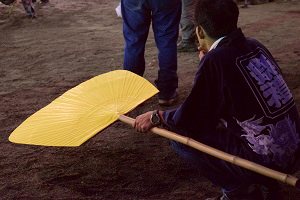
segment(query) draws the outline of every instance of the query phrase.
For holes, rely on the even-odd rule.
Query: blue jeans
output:
[[[154,34],[156,45],[158,49],[158,56],[159,66],[158,77],[155,81],[156,86],[160,90],[159,97],[161,99],[168,99],[174,94],[178,86],[177,67],[177,42],[179,29],[179,25],[181,13],[181,0],[121,0],[121,4],[123,23],[123,33],[125,41],[124,60],[124,69],[131,71],[141,76],[143,76],[145,69],[145,60],[144,56],[145,50],[145,46],[148,35],[151,22],[152,20],[152,26]]]

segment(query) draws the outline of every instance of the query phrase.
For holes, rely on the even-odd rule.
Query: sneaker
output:
[[[175,93],[171,98],[167,99],[159,99],[159,105],[164,106],[170,106],[175,103],[178,99],[178,95],[176,91]]]
[[[194,43],[186,43],[180,42],[177,46],[177,51],[180,52],[197,52],[198,50],[197,45]]]

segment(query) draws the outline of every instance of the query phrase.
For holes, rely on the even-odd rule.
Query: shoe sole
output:
[[[164,106],[170,106],[175,103],[178,99],[178,96],[177,98],[169,100],[163,100],[159,99],[159,103],[158,101],[159,105]]]

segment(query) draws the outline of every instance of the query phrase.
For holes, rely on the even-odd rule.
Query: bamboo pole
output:
[[[202,152],[218,158],[239,166],[255,172],[263,175],[277,180],[288,184],[295,187],[300,188],[300,184],[297,178],[291,175],[282,173],[255,163],[233,155],[224,152],[209,146],[187,137],[178,134],[161,128],[154,127],[150,130],[151,132],[161,136],[181,143],[189,146],[198,150]],[[119,120],[127,124],[132,125],[134,124],[134,119],[124,115],[120,115]]]

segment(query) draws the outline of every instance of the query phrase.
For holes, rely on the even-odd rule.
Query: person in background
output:
[[[133,127],[139,132],[146,132],[155,126],[164,125],[170,130],[225,152],[251,161],[275,170],[290,174],[295,172],[300,156],[300,118],[291,92],[276,61],[266,47],[253,38],[246,38],[241,29],[237,27],[239,10],[234,0],[198,0],[195,7],[196,33],[199,39],[200,61],[198,70],[190,93],[184,101],[177,109],[162,111],[150,111],[138,116],[135,121]],[[222,188],[222,194],[218,197],[209,199],[234,200],[283,200],[279,183],[275,180],[219,159],[177,142],[171,141],[173,147],[182,157],[196,165],[198,170],[203,173],[212,183]]]
[[[177,47],[178,52],[195,52],[199,49],[197,49],[197,45],[195,41],[196,37],[195,32],[194,11],[193,13],[196,0],[182,0],[182,11],[180,23],[181,30],[182,36],[181,40]]]
[[[36,3],[36,0],[21,0],[21,4],[22,3],[24,8],[26,12],[30,18],[36,18],[36,14],[33,3]],[[42,0],[39,2],[43,3],[47,3],[50,1],[48,0]]]
[[[178,87],[177,64],[177,42],[179,30],[179,26],[181,11],[181,0],[121,0],[121,7],[123,22],[123,35],[125,40],[124,59],[124,69],[131,71],[141,76],[143,76],[145,69],[145,60],[144,56],[145,52],[145,45],[148,35],[151,22],[154,34],[156,45],[158,49],[158,57],[159,65],[158,76],[155,83],[159,91],[158,98],[159,99],[158,103],[163,106],[170,106],[177,100],[178,96],[176,89]]]
[[[23,0],[21,1],[25,10],[30,18],[35,18],[36,16],[35,10],[33,4],[32,0]]]

